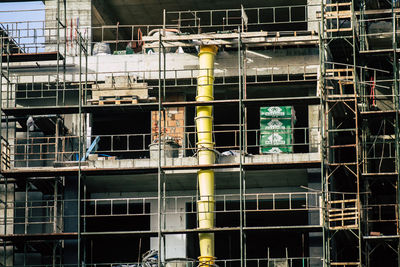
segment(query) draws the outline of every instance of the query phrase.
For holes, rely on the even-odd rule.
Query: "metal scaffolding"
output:
[[[322,4],[320,49],[321,63],[321,78],[325,107],[324,137],[325,178],[325,199],[326,217],[325,229],[326,242],[325,257],[327,265],[344,266],[373,266],[381,264],[384,251],[373,254],[380,247],[388,246],[394,253],[387,256],[387,265],[398,264],[399,237],[398,218],[398,164],[399,132],[398,109],[397,32],[397,13],[394,2],[386,9],[379,10],[371,9],[366,1],[328,1]],[[379,67],[373,60],[368,59],[372,56],[379,56],[380,60],[391,57],[392,68]],[[375,22],[390,21],[393,28],[374,32]],[[351,244],[352,250],[343,251],[337,247],[339,242]],[[340,200],[331,201],[329,197],[337,193],[348,195]],[[375,41],[377,37],[390,42],[383,47]],[[383,191],[389,200],[380,200]],[[348,60],[338,54],[338,50],[342,50]],[[391,184],[396,190],[387,190],[387,184]],[[345,182],[346,179],[354,180],[354,182]],[[332,203],[341,205],[335,208]]]
[[[308,5],[222,10],[163,12],[163,25],[107,25],[91,28],[91,32],[100,31],[99,41],[115,45],[116,50],[131,42],[143,45],[142,50],[155,49],[158,59],[158,69],[120,72],[90,72],[87,64],[93,42],[77,30],[75,72],[68,72],[66,0],[58,0],[56,14],[56,51],[31,53],[32,46],[22,48],[6,29],[1,29],[0,61],[1,145],[1,197],[0,209],[3,214],[0,220],[3,266],[17,266],[12,259],[14,254],[23,254],[21,266],[32,266],[26,259],[30,252],[46,251],[44,266],[119,266],[139,263],[93,262],[89,249],[96,238],[115,237],[156,238],[158,251],[157,266],[165,264],[168,236],[179,234],[189,235],[205,232],[238,234],[240,255],[231,259],[217,259],[215,263],[222,266],[276,266],[283,263],[291,266],[376,266],[379,255],[384,255],[386,262],[400,264],[399,223],[400,206],[399,173],[399,104],[397,28],[399,11],[393,2],[389,12],[380,12],[363,0],[321,1],[319,17],[315,22],[307,19]],[[214,146],[216,151],[233,150],[238,160],[199,166],[195,158],[196,130],[193,125],[184,124],[173,138],[186,145],[176,149],[176,153],[194,159],[189,162],[178,163],[166,157],[165,133],[168,109],[178,107],[190,108],[200,105],[210,105],[229,108],[239,115],[235,124],[214,124],[213,137],[230,140]],[[278,162],[269,154],[257,163],[250,154],[259,150],[260,129],[251,129],[248,123],[249,109],[263,105],[319,105],[321,125],[317,127],[293,127],[289,129],[301,136],[289,144],[295,152],[287,155],[287,161]],[[168,100],[169,90],[195,89],[199,69],[168,69],[167,55],[171,48],[194,48],[199,45],[193,41],[227,47],[237,54],[237,65],[215,75],[215,88],[232,88],[234,98],[227,97],[199,104],[194,99]],[[181,172],[190,177],[198,169],[211,169],[232,173],[232,193],[216,193],[216,215],[233,214],[239,218],[236,226],[217,225],[214,229],[198,229],[198,225],[171,227],[173,216],[197,216],[196,202],[199,197],[197,182],[181,186],[174,175]],[[321,171],[320,190],[306,188],[305,192],[253,192],[250,185],[252,173],[259,170],[316,168]],[[87,124],[89,114],[120,113],[150,111],[157,113],[156,130],[147,133],[117,134],[88,134]],[[247,60],[253,47],[302,46],[315,46],[319,45],[319,65],[289,65],[264,68],[247,68]],[[270,249],[264,258],[248,257],[248,237],[258,232],[302,232],[302,256],[291,256],[286,248],[285,257],[270,257]],[[119,99],[91,99],[93,90],[103,87],[106,77],[111,77],[112,87],[116,88],[115,78],[121,76],[156,89],[154,95],[145,102]],[[139,180],[130,183],[151,190],[152,194],[132,197],[90,197],[87,187],[96,183],[97,178],[108,175],[114,177],[131,175]],[[88,165],[89,147],[96,139],[111,146],[98,147],[97,154],[126,155],[127,160],[155,154],[157,159],[147,165],[107,166]],[[247,95],[250,86],[289,85],[317,86],[316,96],[254,97]],[[89,226],[96,218],[122,218],[151,218],[157,223],[148,229],[111,231],[91,230]],[[34,116],[55,125],[51,136],[28,136],[16,136],[17,123],[25,122],[27,116]],[[54,60],[56,68],[53,73],[41,75],[12,74],[10,67],[12,63],[42,60]],[[320,221],[291,222],[285,225],[251,224],[248,219],[266,214],[296,216],[300,211],[308,216],[322,214]],[[315,257],[304,252],[304,234],[322,233],[323,256]],[[390,31],[378,34],[371,29],[373,22],[392,22]],[[64,241],[76,250],[76,263],[66,263]],[[75,116],[78,122],[76,132],[69,132],[64,122],[66,115]],[[290,24],[296,25],[300,30],[288,31],[261,31]],[[319,24],[319,33],[302,29],[299,25],[313,22]],[[371,55],[387,59],[391,66],[381,65],[368,59]],[[46,192],[47,199],[29,199],[37,191]],[[76,195],[66,197],[63,191],[67,185],[76,190]],[[119,38],[118,31],[132,32],[127,40]],[[315,130],[321,134],[321,143],[310,138]],[[282,9],[290,11],[284,20],[277,19]],[[165,33],[176,28],[182,33],[171,36]],[[295,12],[304,12],[304,19],[294,19]],[[109,31],[116,31],[116,38],[108,39]],[[172,195],[173,190],[183,190],[182,195]],[[158,139],[155,151],[148,147]],[[185,210],[178,206],[180,202],[188,204]],[[390,43],[376,41],[377,35]],[[265,18],[265,12],[272,14],[272,20]],[[142,175],[149,175],[148,180],[138,179]],[[214,22],[216,17],[223,17],[222,21]],[[151,32],[159,35],[145,36]],[[46,101],[37,105],[36,100]]]

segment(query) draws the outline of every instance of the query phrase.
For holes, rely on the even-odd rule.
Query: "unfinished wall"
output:
[[[184,148],[185,144],[185,107],[172,107],[165,109],[165,115],[162,111],[161,116],[161,135],[165,138],[170,138],[180,146]],[[151,126],[152,142],[160,140],[158,134],[159,132],[158,126],[159,120],[159,111],[151,111]],[[167,97],[165,101],[170,102],[184,101],[185,99],[184,94],[175,94]],[[180,153],[180,157],[184,155],[183,153]],[[165,121],[163,120],[165,116]]]
[[[66,29],[66,40],[65,37],[65,31],[60,24],[60,52],[64,55],[64,42],[67,41],[67,55],[76,55],[79,53],[79,49],[77,45],[77,39],[78,41],[76,30],[80,31],[83,36],[91,40],[91,23],[92,19],[91,12],[91,0],[65,0],[67,9],[66,18],[67,22]],[[64,7],[63,0],[47,0],[43,2],[46,4],[45,13],[45,27],[50,29],[46,31],[46,43],[50,43],[46,47],[46,51],[57,51],[57,5],[59,1],[60,10],[59,17],[62,23],[64,24]]]

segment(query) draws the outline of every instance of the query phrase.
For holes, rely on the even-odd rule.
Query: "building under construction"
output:
[[[0,180],[0,266],[176,267],[217,266],[223,267],[400,266],[399,221],[399,69],[398,48],[400,8],[399,0],[333,0],[197,1],[45,0],[43,21],[32,21],[29,16],[39,10],[24,10],[26,21],[1,21],[0,30],[1,175]],[[7,10],[7,15],[20,14],[21,10]]]

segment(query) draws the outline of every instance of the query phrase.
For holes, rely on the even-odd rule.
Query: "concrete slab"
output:
[[[87,180],[88,190],[92,192],[100,192],[137,191],[141,192],[146,191],[157,191],[157,173],[150,174],[122,175],[115,176],[111,175],[87,176]],[[307,169],[300,167],[292,169],[262,170],[246,171],[246,187],[251,188],[278,187],[298,187],[301,185],[307,186]],[[189,170],[169,170],[165,172],[166,185],[167,191],[180,190],[196,190],[197,172],[196,168]],[[317,161],[321,158],[319,153],[306,153],[302,154],[279,154],[263,155],[245,156],[245,162],[252,163],[264,163],[267,165],[270,163],[292,163],[308,161]],[[158,162],[150,159],[125,159],[123,160],[89,161],[89,167],[102,168],[153,168],[157,167]],[[239,168],[215,169],[216,185],[216,189],[239,189]],[[197,166],[197,158],[191,157],[166,159],[164,163],[168,166]],[[239,156],[232,156],[223,158],[223,163],[239,163]]]
[[[283,163],[281,164],[291,163],[313,161],[320,161],[320,153],[316,152],[314,153],[283,153],[277,154],[255,155],[249,155],[244,157],[243,163],[261,163],[270,164]],[[103,168],[153,168],[158,166],[158,160],[154,159],[116,159],[114,160],[98,160],[88,161],[88,167]],[[198,161],[196,157],[183,157],[179,158],[166,158],[162,159],[162,166],[194,166],[198,165]],[[233,156],[223,156],[219,158],[217,164],[239,163],[240,160],[238,154]]]

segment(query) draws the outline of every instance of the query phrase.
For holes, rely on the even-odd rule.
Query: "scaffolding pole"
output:
[[[399,97],[398,70],[397,43],[397,13],[394,12],[394,6],[397,1],[393,0],[392,3],[392,14],[393,18],[392,22],[393,30],[392,42],[393,54],[393,71],[394,79],[395,101],[395,142],[396,146],[395,147],[396,151],[395,164],[395,168],[397,175],[396,174],[397,182],[396,186],[397,192],[396,191],[397,209],[397,221],[398,219],[397,228],[397,235],[400,236],[400,226],[399,222],[400,210],[400,158],[399,160],[400,152],[400,146],[399,141],[400,143],[399,118],[399,111],[400,113],[399,106]],[[398,266],[400,266],[400,238],[397,238],[397,258]]]

